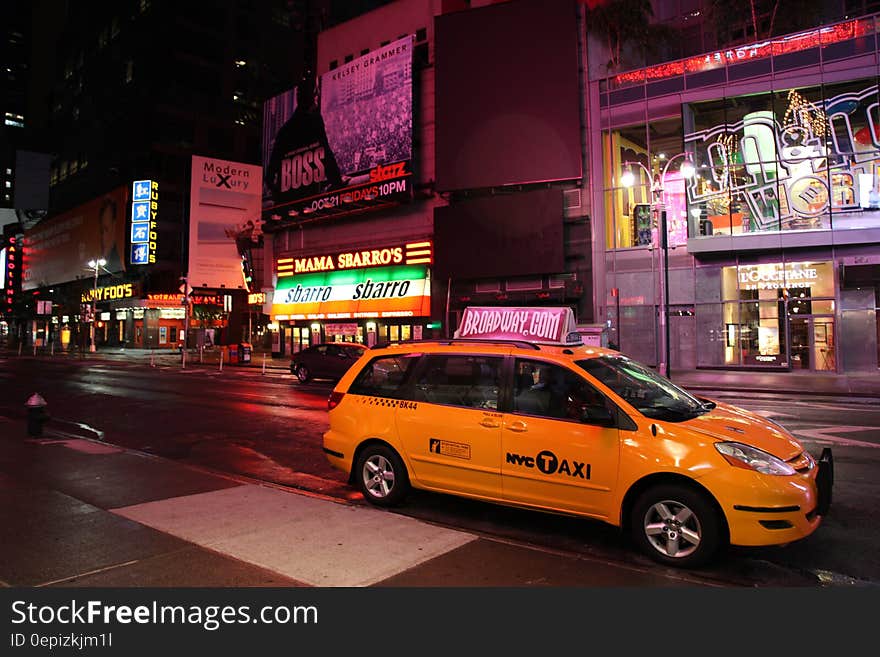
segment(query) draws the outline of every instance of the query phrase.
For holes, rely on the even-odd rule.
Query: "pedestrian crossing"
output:
[[[375,508],[351,505],[262,486],[247,484],[209,492],[145,503],[111,510],[115,514],[195,544],[314,586],[347,587],[370,586],[470,543],[478,537],[466,532],[442,528],[411,518]]]

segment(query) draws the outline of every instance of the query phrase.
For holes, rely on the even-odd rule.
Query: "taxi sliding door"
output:
[[[512,398],[512,412],[504,414],[502,434],[502,479],[505,499],[511,502],[607,518],[610,512],[612,492],[616,484],[619,460],[619,444],[618,429],[612,426],[616,411],[602,395],[577,373],[559,365],[538,360],[517,358],[515,364],[515,383]]]
[[[401,404],[396,413],[397,430],[409,461],[413,476],[423,485],[433,489],[497,500],[501,500],[501,415],[498,411],[499,382],[503,358],[499,356],[444,354],[425,355],[416,374],[412,395],[413,404]]]

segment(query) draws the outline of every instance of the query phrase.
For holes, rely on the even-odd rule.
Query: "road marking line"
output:
[[[130,560],[132,561],[123,562],[106,566],[89,571],[47,582],[36,584],[35,587],[46,587],[78,579],[79,578],[97,574],[132,565],[138,563],[139,560]]]
[[[796,418],[801,417],[797,415],[767,410],[754,410],[753,412],[763,417],[768,418]]]
[[[837,444],[858,447],[864,447],[876,449],[880,449],[880,443],[876,443],[849,439],[834,435],[827,435],[830,433],[845,433],[849,432],[877,430],[877,427],[852,426],[826,426],[813,429],[800,429],[792,431],[796,436],[821,442]]]

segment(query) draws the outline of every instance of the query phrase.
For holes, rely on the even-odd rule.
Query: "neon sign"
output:
[[[787,36],[698,56],[620,74],[611,79],[616,86],[639,82],[647,82],[717,68],[727,64],[766,58],[772,56],[795,52],[850,39],[871,33],[874,29],[872,20],[855,20]]]
[[[159,185],[157,181],[145,180],[133,181],[132,190],[131,217],[131,240],[130,263],[135,265],[152,264],[156,263]]]
[[[363,317],[430,316],[430,274],[426,266],[409,266],[385,267],[321,272],[286,278],[280,278],[273,297],[273,315],[282,316],[292,319],[343,319]]]
[[[130,298],[134,296],[136,292],[132,283],[125,283],[116,285],[99,287],[95,289],[91,289],[81,294],[81,303],[90,303],[94,297],[96,301],[105,301],[119,299]]]
[[[276,273],[279,278],[304,273],[357,269],[401,265],[432,264],[432,245],[430,241],[408,243],[404,245],[357,251],[348,251],[339,253],[306,257],[283,257],[278,259]]]

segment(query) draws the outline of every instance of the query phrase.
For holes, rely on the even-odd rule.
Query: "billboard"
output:
[[[264,178],[262,207],[269,222],[340,213],[393,201],[407,200],[411,195],[412,156],[412,36],[408,36],[321,75],[319,88],[311,81],[303,82],[295,89],[270,99],[264,106],[263,160]]]
[[[443,191],[577,179],[584,175],[580,133],[581,129],[577,12],[574,0],[516,0],[440,15],[435,18],[436,188]]]
[[[105,258],[104,269],[116,273],[125,271],[126,221],[129,192],[127,186],[123,186],[71,210],[44,220],[24,233],[24,274],[22,286],[25,290],[76,280],[87,275],[87,261],[98,258]]]
[[[451,277],[458,279],[536,275],[565,271],[563,215],[563,193],[561,189],[539,189],[515,194],[500,194],[437,207],[434,211],[434,245],[437,253],[435,271],[440,281]]]
[[[242,261],[236,245],[236,236],[250,224],[255,226],[260,220],[260,204],[262,181],[262,170],[259,166],[193,155],[191,173],[188,278],[192,287],[247,289],[242,272]]]
[[[365,269],[333,270],[279,279],[274,293],[272,312],[276,319],[340,319],[374,317],[430,317],[430,273],[427,266],[409,265]]]

